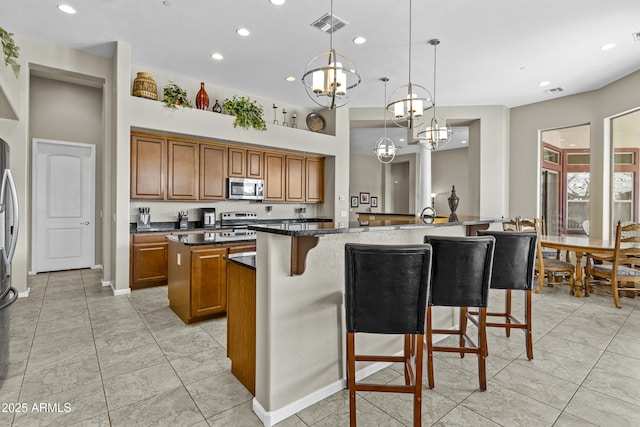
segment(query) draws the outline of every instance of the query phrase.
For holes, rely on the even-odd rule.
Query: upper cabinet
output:
[[[254,148],[243,148],[227,144],[189,140],[185,138],[166,138],[160,135],[152,135],[133,132],[131,138],[131,199],[160,200],[226,200],[227,177],[238,177],[265,180],[265,201],[275,202],[320,203],[324,201],[324,158],[315,156]]]
[[[141,135],[132,135],[131,140],[131,199],[165,200],[165,191],[167,167],[167,147],[165,139],[152,137]]]
[[[258,179],[264,179],[263,164],[263,152],[259,150],[241,148],[233,147],[228,148],[228,176],[232,177]]]
[[[167,200],[198,200],[199,176],[199,143],[169,140],[168,143],[168,173],[167,177],[168,183]]]
[[[227,173],[226,169],[227,163],[227,148],[223,146],[206,144],[200,144],[200,200],[224,200],[226,192],[226,179]]]

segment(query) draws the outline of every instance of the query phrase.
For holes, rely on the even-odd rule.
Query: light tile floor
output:
[[[226,325],[224,318],[185,326],[168,307],[166,287],[138,290],[127,296],[113,297],[110,288],[100,287],[101,271],[84,270],[41,274],[30,278],[31,297],[18,300],[11,308],[10,371],[0,390],[0,425],[5,426],[110,426],[261,426],[251,409],[251,394],[230,374],[230,361],[225,357]],[[534,296],[534,361],[526,360],[523,333],[515,330],[508,339],[501,330],[489,329],[488,391],[478,391],[477,358],[468,356],[461,360],[457,354],[436,354],[434,390],[424,389],[423,425],[450,426],[635,426],[640,425],[640,298],[622,300],[623,308],[615,310],[611,296],[595,295],[589,298],[569,297],[567,287],[544,288],[542,294]],[[411,396],[365,392],[358,396],[358,424],[364,426],[411,426]],[[278,426],[348,426],[348,394],[344,390],[281,422]],[[402,382],[401,370],[394,366],[374,374],[378,381]],[[491,292],[491,306],[503,305],[501,292]],[[521,310],[522,298],[515,298],[514,307]]]

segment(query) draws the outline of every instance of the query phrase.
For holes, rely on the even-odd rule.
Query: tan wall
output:
[[[443,215],[449,214],[448,198],[451,194],[452,186],[455,185],[456,193],[460,200],[456,214],[477,215],[474,204],[470,203],[469,196],[469,149],[465,148],[452,150],[438,151],[432,153],[432,192],[437,194],[435,208],[437,213]]]

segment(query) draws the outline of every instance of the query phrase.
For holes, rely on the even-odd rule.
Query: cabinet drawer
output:
[[[168,233],[148,233],[143,234],[140,233],[132,235],[132,241],[134,244],[149,243],[167,243],[167,237]]]

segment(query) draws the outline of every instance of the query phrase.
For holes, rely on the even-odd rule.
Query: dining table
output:
[[[569,251],[575,253],[576,276],[574,285],[570,292],[576,297],[589,296],[589,290],[584,282],[584,268],[582,264],[582,256],[596,253],[602,256],[613,256],[615,251],[615,240],[606,240],[596,239],[583,235],[577,236],[565,235],[563,236],[541,236],[540,240],[542,247],[564,251]]]

